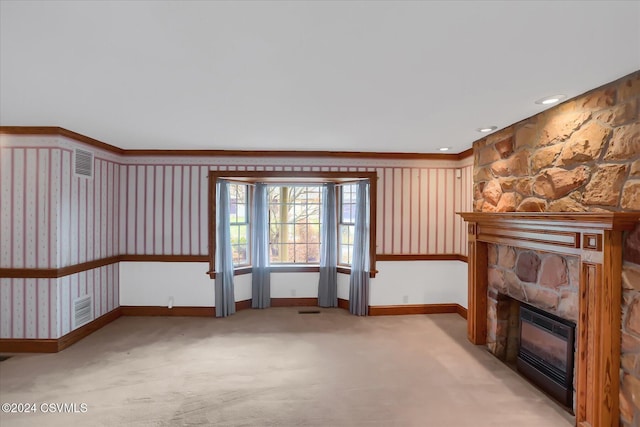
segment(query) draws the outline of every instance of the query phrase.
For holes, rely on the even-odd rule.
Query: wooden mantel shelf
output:
[[[610,230],[631,229],[640,219],[640,213],[626,212],[609,212],[601,213],[579,212],[574,213],[560,212],[531,213],[527,212],[490,213],[482,212],[462,212],[458,213],[468,222],[477,222],[481,223],[498,222],[502,223],[509,222],[523,222],[558,224],[566,224],[576,227],[594,227]]]
[[[468,333],[469,340],[476,344],[485,344],[487,331],[488,250],[487,245],[492,243],[577,257],[580,261],[579,312],[577,329],[576,408],[576,426],[606,427],[619,425],[619,392],[622,248],[624,231],[633,229],[640,220],[640,213],[490,213],[470,212],[459,214],[468,222],[469,244],[468,266],[469,270]]]

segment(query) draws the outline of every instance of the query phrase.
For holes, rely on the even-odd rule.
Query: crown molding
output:
[[[365,158],[411,160],[460,160],[473,156],[473,147],[456,154],[432,153],[380,152],[327,151],[297,151],[275,150],[169,150],[143,149],[123,149],[75,132],[60,127],[34,126],[0,126],[0,134],[15,135],[39,135],[62,136],[120,155],[130,157],[143,157],[147,156],[160,157],[166,156],[179,157],[263,157],[296,158],[318,157],[331,158]]]

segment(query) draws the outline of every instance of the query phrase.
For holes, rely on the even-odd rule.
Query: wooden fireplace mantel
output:
[[[515,247],[579,257],[580,262],[579,315],[577,329],[576,408],[576,426],[607,427],[619,425],[619,386],[621,319],[621,279],[623,234],[624,230],[632,230],[640,220],[640,213],[488,213],[470,212],[460,214],[468,224],[469,243],[468,264],[469,271],[468,326],[468,339],[475,344],[486,344],[487,332],[488,243],[501,244]]]

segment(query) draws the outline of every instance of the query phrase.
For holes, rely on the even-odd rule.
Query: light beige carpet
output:
[[[265,310],[244,310],[226,319],[204,318],[147,318],[123,317],[60,353],[45,355],[17,355],[0,363],[0,402],[36,403],[38,412],[29,414],[0,414],[1,427],[26,426],[428,426],[439,427],[488,426],[549,427],[574,425],[571,416],[481,347],[472,346],[466,339],[466,323],[459,315],[448,314],[359,318],[339,309],[322,309],[320,314],[298,314],[297,308],[273,308]],[[79,414],[42,413],[42,403],[76,403]]]

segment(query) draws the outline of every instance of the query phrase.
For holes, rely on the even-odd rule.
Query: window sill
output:
[[[344,265],[340,265],[337,267],[337,271],[338,273],[350,275],[351,273],[351,267],[349,266]]]
[[[270,273],[278,273],[301,272],[319,272],[319,265],[279,265],[275,266],[271,265],[270,268]],[[252,273],[253,267],[249,266],[245,266],[241,267],[234,268],[234,276],[244,275]],[[217,272],[213,271],[207,272],[211,279],[215,279]]]
[[[278,265],[276,266],[271,266],[270,269],[272,273],[285,273],[294,272],[298,273],[303,272],[303,273],[310,272],[319,272],[319,265]],[[244,275],[252,273],[252,266],[246,266],[242,267],[234,268],[234,276]],[[351,266],[337,266],[337,273],[351,275]],[[206,272],[214,280],[217,273],[213,271]],[[370,271],[370,278],[375,278],[378,271]]]
[[[297,272],[319,272],[319,265],[301,265],[288,264],[284,265],[270,265],[270,269],[272,273]]]
[[[244,275],[247,274],[251,274],[252,272],[252,267],[250,266],[245,266],[241,267],[238,267],[234,269],[234,276]],[[210,279],[215,279],[218,273],[214,271],[209,271],[205,274],[209,274]]]
[[[343,265],[342,266],[338,266],[337,269],[338,273],[350,275],[351,273],[351,266],[347,266]],[[376,269],[375,271],[371,271],[369,275],[370,278],[375,278],[378,272]]]

